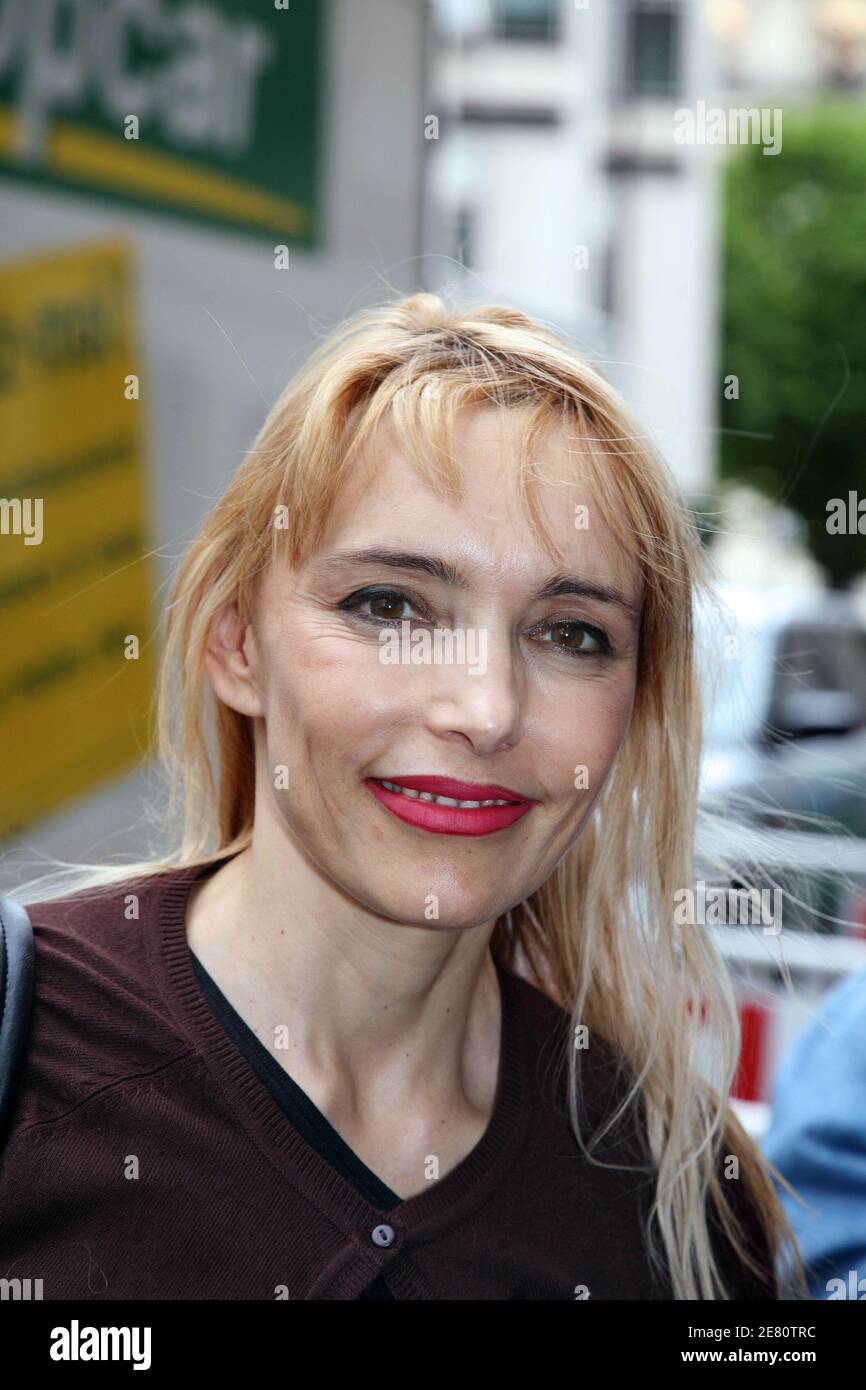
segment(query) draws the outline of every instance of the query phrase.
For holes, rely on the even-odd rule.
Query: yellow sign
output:
[[[150,565],[137,350],[133,332],[132,267],[127,243],[114,238],[91,245],[5,263],[0,269],[0,838],[11,834],[145,757],[151,740],[154,663]]]

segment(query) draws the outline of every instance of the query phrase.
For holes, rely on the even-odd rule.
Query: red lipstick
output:
[[[410,776],[395,776],[382,779],[366,778],[366,785],[381,804],[399,819],[433,833],[477,836],[490,834],[511,826],[537,804],[535,800],[497,784],[468,783],[451,778],[428,775]],[[390,789],[382,783],[387,782],[412,792],[425,793],[458,801],[506,801],[507,805],[468,807],[449,806],[417,797],[411,797]]]

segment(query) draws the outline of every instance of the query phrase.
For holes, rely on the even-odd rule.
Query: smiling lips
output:
[[[433,833],[477,836],[490,834],[512,825],[530,810],[536,802],[499,785],[466,783],[443,777],[424,776],[389,779],[366,779],[366,785],[381,804],[401,820]]]

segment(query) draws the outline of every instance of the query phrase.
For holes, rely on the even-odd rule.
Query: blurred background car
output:
[[[719,591],[720,604],[701,608],[698,626],[707,707],[700,801],[712,817],[712,846],[742,871],[723,879],[706,863],[706,882],[729,889],[756,883],[778,889],[782,927],[777,937],[751,925],[731,922],[710,929],[734,974],[744,1044],[734,1090],[742,1120],[756,1137],[764,1133],[770,1119],[769,1097],[781,1056],[806,1024],[826,991],[866,961],[866,627],[862,607],[849,593],[797,587],[774,588],[727,583]]]
[[[791,588],[773,589],[728,584],[719,591],[728,617],[706,615],[703,637],[708,708],[701,794],[706,804],[774,828],[797,830],[808,817],[813,829],[866,836],[866,619],[849,594]]]

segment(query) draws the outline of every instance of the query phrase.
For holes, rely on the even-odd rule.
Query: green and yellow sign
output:
[[[318,246],[325,0],[106,0],[2,0],[0,7],[0,172],[27,183],[66,188],[204,223],[266,236],[276,242]]]
[[[155,664],[149,525],[141,423],[130,260],[126,244],[113,238],[88,247],[4,263],[0,269],[0,839],[143,759],[152,734],[152,698]]]

